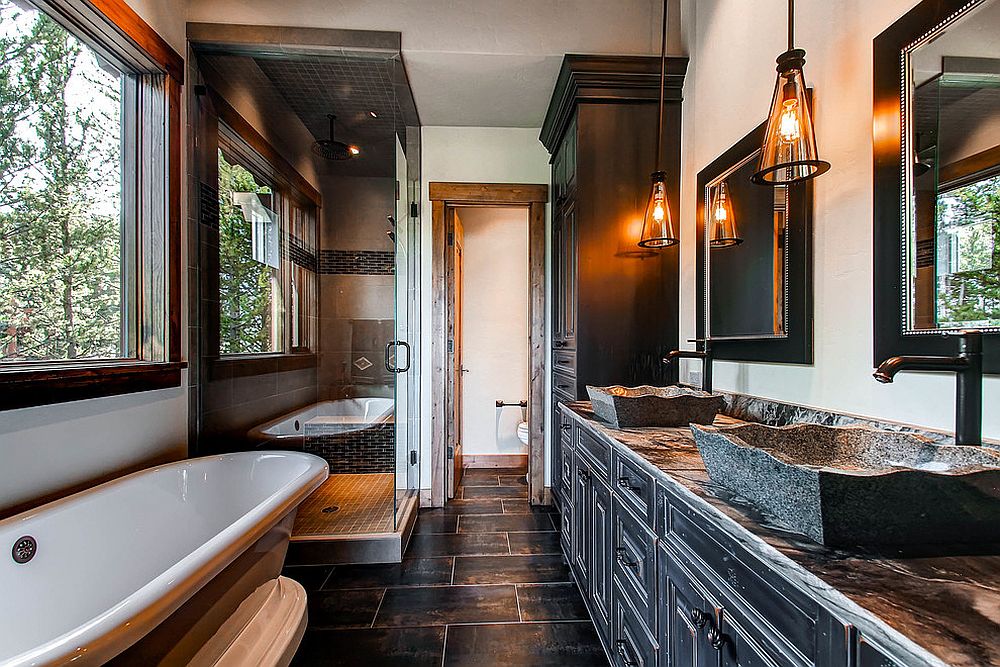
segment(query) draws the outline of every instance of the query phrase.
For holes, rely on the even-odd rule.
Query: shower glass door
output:
[[[394,397],[395,401],[395,522],[398,529],[409,505],[416,507],[420,488],[419,408],[420,290],[419,281],[420,259],[420,227],[416,207],[411,206],[419,196],[419,127],[406,127],[400,120],[395,136],[396,204],[394,214],[395,265],[394,290],[395,341],[389,350],[390,362],[395,369]]]

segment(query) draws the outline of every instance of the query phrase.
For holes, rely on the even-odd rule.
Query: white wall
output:
[[[463,377],[463,408],[462,441],[465,454],[525,454],[528,448],[517,437],[517,426],[524,418],[520,407],[496,408],[496,400],[514,403],[527,399],[529,377],[528,216],[526,208],[487,208],[459,208],[464,233],[462,350],[464,367],[470,371]]]
[[[423,127],[422,132],[422,182],[421,215],[423,227],[422,249],[421,302],[422,331],[429,332],[431,324],[431,209],[428,193],[428,183],[434,182],[532,183],[546,185],[549,181],[548,154],[538,139],[539,129],[454,127]],[[431,461],[430,446],[431,433],[430,428],[431,402],[430,369],[431,342],[429,334],[421,339],[422,366],[421,387],[421,489],[429,489]],[[550,484],[550,471],[546,470],[546,485]],[[551,390],[546,379],[546,398]],[[547,320],[546,329],[548,335],[550,324]],[[546,451],[550,445],[546,436]],[[546,424],[545,433],[550,430]]]
[[[832,163],[832,169],[815,181],[814,251],[815,329],[815,364],[810,366],[717,362],[714,386],[813,406],[949,429],[953,428],[954,378],[950,375],[902,373],[892,385],[881,385],[872,380],[872,226],[872,39],[914,5],[918,0],[885,0],[881,2],[802,0],[796,5],[796,46],[807,49],[806,80],[814,88],[818,147],[822,157]],[[774,57],[785,48],[785,3],[748,3],[742,0],[702,0],[694,4],[697,14],[684,20],[695,31],[686,38],[693,62],[685,84],[683,172],[681,214],[682,228],[681,341],[695,336],[695,179],[698,171],[765,119],[774,83]],[[1000,412],[984,413],[984,433],[992,437],[1000,437]],[[1000,379],[991,376],[985,383],[985,405],[1000,396]]]
[[[89,481],[148,464],[183,457],[187,452],[187,380],[185,372],[179,388],[0,412],[0,511]],[[184,2],[168,0],[130,0],[130,4],[178,53],[185,54]],[[182,307],[185,344],[187,303]],[[182,238],[181,245],[186,267],[186,244]],[[186,122],[186,113],[182,104],[182,128]],[[181,294],[186,293],[186,271]],[[186,211],[186,201],[182,198],[182,211]]]

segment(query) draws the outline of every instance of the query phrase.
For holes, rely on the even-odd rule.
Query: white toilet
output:
[[[527,422],[523,421],[518,424],[516,431],[517,436],[520,441],[524,444],[528,444],[529,440],[529,427]]]

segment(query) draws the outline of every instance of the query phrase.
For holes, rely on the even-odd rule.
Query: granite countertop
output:
[[[608,441],[620,443],[634,454],[633,458],[671,490],[716,521],[717,526],[796,585],[819,600],[842,621],[851,623],[872,640],[898,647],[913,665],[948,665],[964,667],[1000,666],[1000,556],[926,554],[903,557],[860,553],[828,548],[769,523],[767,518],[710,480],[688,427],[616,429],[597,419],[586,401],[565,405],[580,420]],[[738,419],[720,414],[716,425],[740,423]],[[1000,554],[998,545],[987,553]]]

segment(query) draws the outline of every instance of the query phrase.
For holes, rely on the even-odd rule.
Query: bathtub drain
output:
[[[328,507],[324,507],[321,511],[324,513],[332,513],[336,512],[340,510],[339,506],[326,506]]]
[[[31,560],[35,555],[37,551],[37,544],[35,539],[28,534],[19,538],[14,544],[12,548],[12,557],[15,562],[19,564],[24,564]]]

